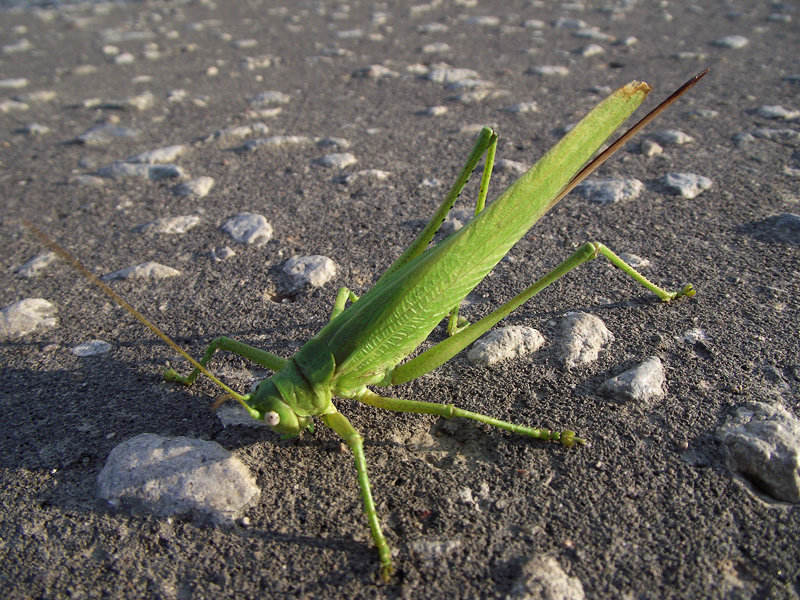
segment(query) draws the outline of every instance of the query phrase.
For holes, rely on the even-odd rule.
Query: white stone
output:
[[[318,255],[313,255],[309,256],[293,256],[283,265],[282,272],[291,279],[291,292],[299,291],[307,285],[314,287],[321,287],[336,276],[337,266],[333,260],[327,257]]]
[[[71,352],[77,356],[82,357],[101,355],[109,352],[112,348],[111,344],[104,341],[95,339],[87,342],[84,342],[72,348]]]
[[[593,202],[603,205],[632,200],[638,197],[644,189],[644,185],[640,180],[633,178],[614,178],[612,179],[589,179],[576,186],[575,192],[581,196]]]
[[[374,64],[358,70],[353,73],[353,77],[359,77],[373,79],[394,78],[399,77],[399,73],[379,64]]]
[[[101,279],[106,281],[128,279],[139,279],[150,280],[161,279],[181,275],[180,271],[170,267],[151,261],[119,270],[103,276]]]
[[[582,312],[572,312],[566,314],[561,323],[560,357],[566,368],[570,369],[587,365],[597,360],[600,351],[614,341],[614,336],[606,327],[603,321],[594,315]]]
[[[467,355],[468,359],[472,364],[488,366],[504,361],[520,358],[536,351],[544,344],[544,338],[540,332],[534,328],[523,326],[506,326],[490,331],[473,344]]]
[[[184,196],[189,196],[197,199],[205,197],[210,191],[213,188],[215,181],[212,177],[202,176],[195,179],[186,181],[174,187],[172,191],[177,195]]]
[[[748,45],[749,41],[746,37],[739,35],[732,35],[716,39],[712,43],[712,45],[719,47],[738,49],[742,48]]]
[[[538,110],[538,104],[534,101],[528,101],[519,103],[505,107],[501,110],[514,114],[525,114],[539,111]]]
[[[427,80],[437,83],[443,83],[447,84],[466,79],[478,79],[479,77],[477,72],[473,70],[465,68],[441,67],[439,68],[432,69],[427,75]]]
[[[355,156],[350,153],[331,153],[333,154],[328,154],[320,158],[313,161],[313,164],[328,168],[343,169],[358,162]]]
[[[567,67],[558,65],[544,65],[530,68],[527,72],[531,74],[546,76],[565,76],[569,74],[569,70]]]
[[[260,492],[255,480],[245,465],[216,442],[198,440],[185,437],[165,437],[145,432],[122,443],[113,449],[98,477],[98,496],[116,506],[127,502],[161,516],[176,515],[191,513],[210,518],[214,523],[231,524],[249,506],[257,500]]]
[[[136,228],[139,232],[149,234],[183,234],[200,223],[201,219],[198,215],[187,215],[181,216],[160,218]]]
[[[130,163],[157,164],[163,164],[172,162],[181,156],[186,152],[187,147],[183,145],[173,145],[152,150],[139,154],[124,161]]]
[[[793,120],[800,117],[800,110],[791,110],[779,105],[761,105],[757,111],[757,115],[763,118],[770,119],[778,119]]]
[[[584,600],[585,596],[582,584],[577,577],[568,577],[555,558],[544,554],[535,556],[523,565],[521,574],[513,584],[507,600]]]
[[[58,322],[56,316],[57,309],[53,304],[43,298],[26,298],[0,309],[0,339],[7,340],[23,336],[38,330],[50,329],[56,326]]]
[[[659,180],[662,185],[671,192],[688,199],[693,199],[712,186],[712,181],[707,177],[692,173],[668,173]]]
[[[153,165],[141,163],[115,162],[108,166],[98,169],[97,175],[103,177],[117,180],[134,177],[157,181],[162,179],[171,178],[181,179],[186,178],[186,174],[182,168],[178,166],[169,164],[161,165]]]
[[[650,134],[650,137],[662,145],[680,145],[693,142],[694,138],[687,134],[677,129],[664,129]]]
[[[221,228],[225,231],[237,242],[247,244],[253,244],[257,246],[261,246],[267,243],[272,238],[273,230],[271,225],[263,215],[251,213],[241,213],[228,220]]]
[[[288,104],[291,100],[291,96],[279,91],[266,91],[250,98],[248,101],[253,107],[261,107],[276,104]]]
[[[311,138],[306,136],[286,135],[278,135],[265,138],[259,138],[246,142],[242,148],[248,152],[254,151],[261,147],[274,148],[279,148],[289,146],[298,146],[310,144],[315,141]]]
[[[42,270],[51,264],[57,259],[57,255],[53,252],[49,251],[38,255],[15,270],[20,277],[29,278],[33,278],[38,276]]]
[[[344,176],[341,180],[343,183],[352,184],[361,179],[372,179],[376,181],[382,181],[387,179],[391,176],[390,172],[377,169],[369,169],[365,170],[361,170]]]
[[[738,409],[737,414],[726,423],[717,434],[718,439],[724,443],[729,453],[729,464],[732,469],[759,483],[759,487],[767,491],[772,497],[785,502],[800,503],[800,420],[782,406],[763,403],[750,403]]]
[[[651,356],[637,366],[603,382],[599,389],[599,393],[607,395],[621,401],[647,402],[651,400],[660,398],[665,395],[665,377],[662,363],[659,357]]]
[[[135,138],[142,134],[140,130],[130,128],[109,123],[105,123],[91,128],[75,138],[75,142],[90,146],[94,146],[107,144],[117,139],[122,139]]]
[[[8,78],[0,80],[0,89],[20,89],[25,87],[29,84],[29,80],[22,77],[16,78]]]

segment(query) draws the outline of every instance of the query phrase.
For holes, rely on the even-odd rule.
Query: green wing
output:
[[[650,90],[646,83],[632,82],[615,92],[599,104],[529,170],[465,227],[393,272],[333,320],[314,338],[327,344],[334,357],[336,367],[332,383],[336,394],[345,396],[365,385],[379,383],[385,374],[423,342],[444,316],[478,284],[524,234],[552,207],[559,192],[594,154],[605,141],[640,105]]]

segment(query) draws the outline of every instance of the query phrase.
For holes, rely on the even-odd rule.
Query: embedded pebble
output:
[[[740,49],[748,45],[749,41],[746,37],[739,35],[732,35],[716,39],[712,43],[713,46],[735,49]]]
[[[51,264],[57,259],[57,255],[53,252],[49,251],[38,255],[15,270],[15,271],[20,277],[29,278],[37,277],[41,271]]]
[[[477,365],[490,366],[499,362],[523,357],[538,350],[544,344],[545,340],[541,333],[536,329],[525,326],[505,326],[491,331],[475,342],[469,351],[467,357],[471,363]]]
[[[281,272],[291,280],[290,292],[295,292],[300,290],[307,286],[316,287],[321,287],[336,276],[337,266],[333,260],[327,257],[318,255],[313,255],[309,256],[293,256],[285,263]]]
[[[707,177],[692,173],[668,173],[659,179],[659,183],[663,185],[668,191],[688,199],[693,199],[712,186],[712,181]]]
[[[647,402],[664,396],[665,377],[662,363],[659,357],[651,356],[635,367],[607,380],[600,385],[598,392],[621,401]]]
[[[183,234],[201,222],[201,217],[194,215],[160,218],[136,228],[137,231],[147,234]]]
[[[279,91],[266,91],[252,97],[248,101],[252,107],[263,107],[275,104],[288,104],[291,100],[291,96]]]
[[[560,357],[566,368],[569,369],[587,365],[597,360],[600,351],[614,341],[614,336],[606,327],[601,319],[593,315],[582,312],[572,312],[566,314],[561,323]]]
[[[752,132],[752,135],[757,138],[766,139],[773,141],[796,143],[800,140],[800,131],[786,128],[784,129],[760,128]]]
[[[569,74],[569,70],[567,67],[558,65],[544,65],[542,66],[538,66],[528,69],[527,73],[532,74],[546,76],[565,76]]]
[[[759,487],[778,500],[800,504],[800,420],[780,404],[749,403],[738,409],[736,415],[721,427],[717,434],[718,439],[726,446],[729,456],[729,466],[749,479],[757,482]]]
[[[356,70],[353,74],[354,77],[358,77],[370,79],[395,78],[399,77],[399,73],[379,64],[373,64],[371,66]]]
[[[312,164],[318,165],[327,168],[344,169],[349,166],[358,162],[355,156],[350,153],[331,153],[312,161]]]
[[[790,242],[800,243],[800,215],[792,213],[783,213],[774,220],[773,228],[777,237],[782,240]]]
[[[693,142],[694,138],[687,134],[679,130],[673,129],[667,129],[655,132],[648,136],[653,139],[661,145],[680,145]]]
[[[611,35],[603,32],[597,27],[589,27],[585,28],[579,29],[572,33],[573,36],[584,39],[588,39],[599,42],[613,42],[615,38]]]
[[[227,141],[244,139],[253,135],[265,135],[269,132],[269,128],[265,123],[259,122],[255,122],[246,125],[234,126],[218,130],[203,139],[205,143],[218,140]]]
[[[616,203],[622,201],[632,200],[638,197],[644,189],[644,185],[640,180],[633,178],[625,178],[623,179],[590,179],[581,183],[575,188],[575,192],[592,202],[604,205]]]
[[[187,176],[183,169],[179,166],[167,164],[161,165],[154,165],[142,163],[116,162],[110,165],[97,170],[97,175],[103,177],[117,180],[126,178],[135,177],[156,181],[168,178],[173,178],[182,179]]]
[[[605,49],[601,46],[597,44],[588,44],[577,51],[581,56],[587,58],[603,54],[605,53]]]
[[[429,81],[448,84],[464,80],[478,80],[479,76],[477,72],[473,70],[464,68],[443,67],[431,69],[428,73],[426,77]]]
[[[448,107],[441,105],[432,106],[415,113],[424,116],[433,116],[431,117],[442,116],[448,112]]]
[[[19,129],[18,132],[28,135],[44,135],[50,132],[50,128],[44,125],[37,123],[31,123]]]
[[[533,101],[528,102],[523,102],[508,106],[501,109],[502,111],[514,114],[525,114],[539,111],[537,103]]]
[[[10,54],[30,51],[34,47],[32,43],[26,38],[22,38],[16,42],[9,44],[3,45],[2,48],[3,53]]]
[[[25,103],[10,99],[0,101],[0,113],[6,113],[18,111],[25,111],[29,109],[29,105]]]
[[[770,119],[778,119],[793,120],[800,117],[800,110],[791,110],[779,105],[761,105],[757,111],[757,115],[763,118]]]
[[[258,138],[247,142],[243,145],[242,149],[247,152],[252,152],[263,146],[270,148],[278,148],[288,146],[299,146],[313,143],[313,139],[306,136],[282,135],[278,135],[266,138]]]
[[[105,354],[109,352],[112,348],[111,344],[104,341],[95,339],[87,342],[84,342],[72,348],[71,352],[75,355],[81,357],[86,357]]]
[[[148,151],[127,159],[121,162],[133,163],[154,164],[160,164],[171,163],[186,152],[187,147],[183,145],[174,145]]]
[[[420,539],[411,542],[411,549],[422,559],[431,562],[439,561],[459,548],[463,545],[459,539],[449,539],[442,541],[426,539]]]
[[[499,159],[494,162],[493,171],[496,172],[506,172],[520,175],[524,173],[528,170],[528,165],[521,162],[508,159]],[[479,171],[483,172],[483,167],[481,167]]]
[[[461,208],[451,210],[437,232],[438,234],[449,235],[460,229],[465,225],[473,218],[475,213],[474,209]]]
[[[24,336],[35,331],[53,328],[57,325],[56,306],[43,298],[26,298],[0,309],[0,339],[6,340]]]
[[[75,138],[74,142],[90,146],[104,145],[118,139],[126,139],[135,138],[142,134],[139,130],[113,124],[107,123],[89,129]]]
[[[333,137],[327,137],[317,141],[317,146],[323,148],[335,148],[341,150],[345,150],[350,147],[350,143],[347,139],[343,138]]]
[[[584,600],[585,596],[582,584],[577,577],[569,577],[554,557],[543,554],[539,554],[530,559],[522,567],[520,576],[514,581],[506,600],[532,600],[536,599],[557,600]]]
[[[97,479],[99,497],[113,505],[132,504],[160,516],[193,513],[219,524],[232,524],[244,509],[256,501],[260,492],[255,479],[241,461],[215,442],[182,437],[164,437],[150,433],[143,433],[122,443],[112,450]]]
[[[580,19],[564,17],[559,17],[552,25],[557,29],[568,29],[575,30],[584,29],[587,27],[587,23]]]
[[[197,199],[205,197],[210,191],[214,185],[215,181],[212,177],[202,176],[198,178],[186,181],[174,187],[172,190],[176,195],[193,197]]]
[[[29,103],[40,103],[49,102],[55,99],[57,96],[56,92],[51,90],[38,90],[30,92],[19,94],[15,99],[22,102]]]
[[[641,153],[645,156],[650,157],[662,154],[663,152],[663,147],[659,144],[653,140],[645,138],[640,143],[639,147]]]
[[[8,78],[0,80],[0,89],[20,89],[26,87],[29,83],[28,79],[24,78]]]
[[[638,256],[633,254],[621,252],[618,255],[622,260],[632,267],[638,270],[647,268],[651,264],[650,260]]]
[[[340,181],[349,185],[361,179],[373,179],[377,181],[382,181],[387,179],[392,174],[389,172],[377,169],[367,169],[348,174],[340,178]]]
[[[211,254],[212,259],[217,262],[223,261],[233,257],[236,253],[230,247],[226,246],[225,247],[212,249]]]
[[[105,281],[132,279],[141,279],[150,280],[161,279],[181,275],[181,272],[173,268],[151,261],[150,261],[104,275],[100,278]]]
[[[263,215],[252,213],[242,213],[233,217],[220,227],[225,231],[237,242],[259,246],[266,244],[272,238],[273,230],[271,225]]]
[[[124,110],[134,109],[140,111],[144,111],[152,107],[155,103],[155,96],[149,91],[145,91],[140,94],[117,100],[101,103],[101,107],[105,109]]]
[[[500,20],[499,17],[491,15],[482,15],[478,16],[470,17],[465,20],[466,23],[471,25],[486,26],[496,26],[500,24]]]
[[[703,329],[699,328],[694,328],[684,332],[680,339],[685,342],[692,345],[699,343],[704,343],[708,341],[708,338],[706,333]]]
[[[444,53],[449,52],[451,49],[450,45],[444,42],[435,42],[426,44],[421,47],[420,51],[425,54]]]

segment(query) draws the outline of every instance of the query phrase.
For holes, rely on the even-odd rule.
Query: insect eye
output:
[[[278,413],[274,411],[270,411],[265,413],[264,420],[268,426],[273,427],[277,426],[280,422],[280,417]]]

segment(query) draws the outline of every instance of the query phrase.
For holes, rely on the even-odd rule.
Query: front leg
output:
[[[241,356],[269,369],[277,372],[287,363],[286,359],[263,350],[226,337],[218,337],[211,342],[199,363],[205,368],[213,355],[218,350],[226,350]],[[168,381],[176,381],[188,386],[192,385],[200,372],[200,368],[196,368],[187,376],[183,376],[172,369],[167,369],[163,376]]]
[[[390,549],[382,531],[373,499],[368,478],[365,457],[363,450],[363,439],[359,433],[341,413],[335,412],[321,416],[322,421],[342,437],[354,455],[362,499],[364,504],[364,511],[367,517],[374,543],[378,551],[381,565],[381,575],[384,582],[388,582],[393,574],[393,568]]]

